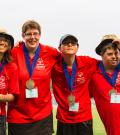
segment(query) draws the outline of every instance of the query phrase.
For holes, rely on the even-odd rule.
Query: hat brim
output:
[[[0,33],[0,37],[4,37],[10,41],[11,49],[13,48],[14,44],[14,39],[11,35],[4,33]]]
[[[112,43],[113,41],[113,39],[106,39],[102,41],[101,42],[96,48],[95,51],[98,55],[101,55],[101,51],[104,46],[108,45],[108,43]]]
[[[64,41],[70,38],[72,40],[76,42],[77,43],[78,43],[78,39],[74,36],[69,34],[65,34],[67,35],[62,36],[60,40],[59,47],[62,43],[63,44]]]

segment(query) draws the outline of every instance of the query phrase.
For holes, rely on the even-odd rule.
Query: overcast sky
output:
[[[120,34],[120,0],[0,0],[0,26],[7,28],[8,31],[14,36],[15,40],[16,41],[21,40],[21,30],[22,24],[26,21],[30,19],[33,19],[40,23],[40,24],[42,28],[42,33],[40,42],[44,44],[47,44],[57,48],[58,46],[60,37],[65,34],[72,34],[76,36],[79,40],[79,44],[80,44],[78,55],[89,55],[93,57],[98,57],[95,53],[94,48],[99,44],[101,39],[103,35],[113,33],[119,36]]]

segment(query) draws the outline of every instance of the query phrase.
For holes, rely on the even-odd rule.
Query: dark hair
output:
[[[8,49],[4,54],[2,61],[2,62],[5,61],[9,63],[10,62],[13,60],[11,52],[11,47],[12,46],[8,45]],[[8,41],[8,44],[10,44],[10,41]]]
[[[105,45],[101,50],[100,55],[102,55],[109,49],[114,49],[114,50],[118,49],[117,46],[117,44],[115,43],[109,43]]]

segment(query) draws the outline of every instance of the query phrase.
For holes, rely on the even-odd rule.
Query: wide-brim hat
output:
[[[117,38],[113,40],[113,43],[120,44],[120,37],[118,35]]]
[[[11,48],[13,48],[14,44],[14,40],[13,36],[7,33],[6,29],[5,29],[1,27],[0,28],[0,37],[3,37],[10,41]]]
[[[117,37],[115,34],[110,34],[103,36],[103,37],[100,43],[96,48],[95,50],[98,55],[101,55],[101,52],[104,46],[105,47],[106,45],[110,45],[111,42],[112,44],[114,40],[118,38]]]
[[[60,47],[62,43],[63,44],[65,40],[66,40],[70,39],[78,44],[78,40],[75,36],[70,34],[65,34],[67,35],[62,36],[59,43],[59,45]]]

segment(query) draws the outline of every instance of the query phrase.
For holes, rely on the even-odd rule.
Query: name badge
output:
[[[75,104],[71,104],[69,107],[69,111],[78,112],[79,110],[79,103],[73,103]]]
[[[120,103],[120,93],[113,93],[112,95],[111,93],[111,98],[110,103]]]
[[[26,89],[26,98],[38,98],[38,89],[36,88],[32,88],[34,89]]]

